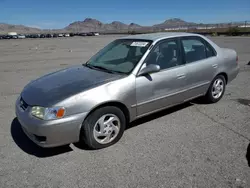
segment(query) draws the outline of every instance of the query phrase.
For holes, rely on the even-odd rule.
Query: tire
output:
[[[215,103],[219,101],[223,96],[225,91],[226,85],[226,81],[224,76],[222,75],[217,75],[213,80],[211,83],[211,84],[204,98],[205,98],[205,101],[209,103]],[[214,92],[213,94],[213,92],[215,91],[215,86],[213,86],[217,83],[216,82],[218,83],[218,81],[221,83],[220,86],[222,90],[223,91],[217,91],[220,93],[216,96]]]
[[[101,149],[112,145],[119,141],[123,134],[125,129],[126,123],[125,115],[120,108],[113,106],[106,106],[98,109],[91,113],[86,119],[83,123],[81,130],[80,138],[80,142],[84,142],[85,145],[91,149]],[[108,123],[107,122],[113,122],[111,123],[106,124]],[[105,141],[103,137],[107,139]],[[111,138],[110,140],[107,138]],[[109,140],[109,142],[106,141]],[[113,138],[112,136],[113,133]],[[104,136],[107,135],[106,137]]]

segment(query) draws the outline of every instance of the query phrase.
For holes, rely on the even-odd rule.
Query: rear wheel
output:
[[[223,97],[225,90],[226,83],[225,78],[223,75],[219,75],[215,77],[213,81],[212,81],[210,86],[205,96],[205,100],[210,103],[215,103],[217,102]]]
[[[87,117],[82,126],[81,133],[81,141],[85,143],[89,148],[95,149],[99,149],[107,147],[114,144],[119,141],[123,134],[125,128],[126,122],[126,121],[125,117],[123,113],[119,108],[112,106],[107,106],[98,109],[93,112]]]

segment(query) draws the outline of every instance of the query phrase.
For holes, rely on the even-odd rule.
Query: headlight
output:
[[[46,120],[50,120],[62,118],[65,114],[65,108],[61,107],[43,108],[45,107],[34,106],[33,108],[32,106],[31,113],[32,115],[40,119]]]

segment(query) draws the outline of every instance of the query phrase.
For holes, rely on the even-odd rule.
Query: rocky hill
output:
[[[0,33],[14,32],[21,33],[36,33],[41,32],[41,30],[37,28],[28,27],[23,25],[14,25],[2,23],[0,23]]]
[[[169,28],[180,27],[178,26],[183,27],[190,25],[197,25],[196,23],[192,22],[187,22],[181,19],[177,18],[172,18],[174,19],[169,19],[165,21],[164,22],[159,24],[153,25],[153,27],[162,29]]]
[[[118,21],[114,21],[111,23],[103,23],[95,19],[90,18],[86,18],[84,21],[80,21],[74,22],[70,24],[66,27],[64,29],[69,31],[80,32],[86,32],[97,31],[101,32],[106,31],[124,31],[130,29],[142,28],[140,27],[143,27],[137,24],[133,23],[132,23],[128,25],[124,23]]]

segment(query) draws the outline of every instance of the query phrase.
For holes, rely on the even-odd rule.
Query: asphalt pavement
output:
[[[84,63],[96,52],[106,44],[119,36],[98,36],[94,37],[82,37],[47,39],[4,40],[0,41],[0,187],[6,188],[11,187],[39,188],[46,187],[58,187],[63,188],[86,187],[133,188],[137,187],[150,188],[167,187],[180,188],[195,187],[199,188],[206,187],[216,188],[229,187],[246,188],[250,187],[250,105],[250,65],[246,65],[250,60],[250,37],[213,37],[212,40],[221,46],[235,49],[239,56],[240,72],[237,78],[227,86],[223,99],[217,103],[208,105],[196,100],[149,116],[136,121],[130,125],[119,142],[111,147],[95,151],[89,150],[76,144],[52,149],[41,149],[31,142],[23,133],[18,122],[15,117],[14,106],[15,101],[24,86],[30,81],[48,73],[73,65]]]

